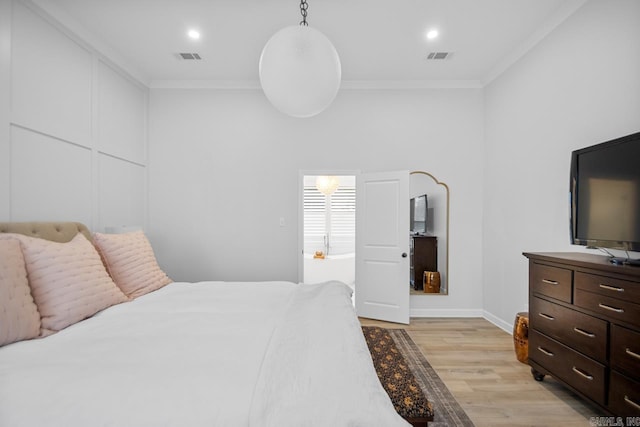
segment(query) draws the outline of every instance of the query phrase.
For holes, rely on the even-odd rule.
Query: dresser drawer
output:
[[[627,416],[640,416],[640,382],[631,379],[612,370],[611,375],[609,392],[608,407],[611,412],[618,416],[626,417]]]
[[[573,274],[572,270],[549,266],[532,262],[530,265],[530,288],[532,292],[551,297],[568,303],[572,303],[572,282]]]
[[[636,282],[607,277],[599,275],[580,272],[576,272],[574,279],[574,287],[614,298],[617,298],[629,301],[640,301],[640,282]]]
[[[640,333],[628,329],[617,325],[612,325],[611,334],[611,347],[610,356],[612,369],[620,370],[630,377],[640,380]]]
[[[530,328],[535,329],[594,359],[606,364],[607,352],[607,342],[608,322],[553,303],[539,298],[533,297],[530,303],[529,312],[529,318]]]
[[[636,326],[640,326],[640,305],[630,302],[587,291],[582,289],[576,289],[574,297],[574,305],[599,313],[616,320]]]
[[[554,376],[563,381],[601,405],[605,405],[605,366],[534,330],[529,331],[529,359],[541,365]]]

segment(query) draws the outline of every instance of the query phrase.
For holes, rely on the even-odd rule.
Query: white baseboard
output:
[[[416,308],[410,308],[410,317],[414,317],[418,318],[423,317],[439,317],[446,318],[457,317],[466,318],[479,317],[483,317],[483,311],[480,309],[438,309]]]
[[[491,313],[481,309],[432,309],[412,308],[410,311],[410,317],[421,318],[452,318],[456,317],[465,318],[483,318],[511,335],[513,332],[513,325],[499,318]]]
[[[513,324],[511,324],[486,311],[483,311],[482,316],[483,317],[490,322],[503,330],[508,333],[511,334],[513,333]]]

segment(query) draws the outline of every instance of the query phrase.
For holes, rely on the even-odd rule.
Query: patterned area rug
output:
[[[380,382],[393,403],[396,412],[415,427],[426,427],[428,421],[433,421],[433,408],[427,397],[408,364],[407,360],[399,349],[390,333],[390,330],[378,327],[362,327],[363,333],[372,358],[375,369]]]
[[[426,359],[416,344],[412,341],[407,332],[403,329],[385,329],[395,342],[397,348],[404,357],[418,384],[427,398],[433,409],[434,416],[433,421],[428,422],[429,427],[473,427],[474,425],[448,389]],[[364,331],[371,327],[362,327]]]

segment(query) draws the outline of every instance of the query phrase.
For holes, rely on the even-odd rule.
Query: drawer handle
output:
[[[560,283],[557,281],[545,279],[542,279],[542,282],[548,284],[553,285],[557,285]]]
[[[573,330],[578,333],[582,335],[586,336],[590,338],[594,338],[597,336],[594,334],[583,330],[583,329],[576,327],[574,327]]]
[[[552,316],[548,315],[544,313],[538,313],[540,317],[542,317],[548,320],[550,320],[552,321],[556,319]]]
[[[640,404],[637,403],[632,400],[626,395],[624,397],[624,401],[630,405],[637,409],[640,409]]]
[[[603,289],[619,292],[624,292],[624,288],[619,287],[610,285],[602,284],[600,284],[599,287]]]
[[[613,307],[605,304],[599,303],[599,307],[612,311],[619,313],[624,313],[624,309],[618,308]]]
[[[640,359],[640,354],[636,353],[628,348],[626,348],[625,351],[627,354],[638,359]]]
[[[573,371],[582,377],[590,381],[593,380],[594,377],[585,373],[579,369],[578,369],[574,366],[572,369]]]
[[[544,354],[548,356],[553,357],[554,355],[555,354],[551,352],[539,346],[538,345],[537,349]]]

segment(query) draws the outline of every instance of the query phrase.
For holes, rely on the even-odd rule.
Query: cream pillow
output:
[[[20,243],[17,239],[5,239],[0,241],[0,346],[23,340],[37,337],[40,333],[40,315],[34,302],[28,282],[24,259]]]
[[[160,269],[150,244],[142,231],[120,234],[109,234],[95,233],[93,237],[95,243],[111,276],[120,289],[130,298],[135,298],[160,288],[173,281]]]
[[[41,317],[41,335],[45,336],[63,329],[108,307],[128,300],[108,275],[97,251],[84,235],[78,233],[69,243],[60,243],[17,234],[5,234],[0,237],[12,236],[21,242],[31,291]]]

